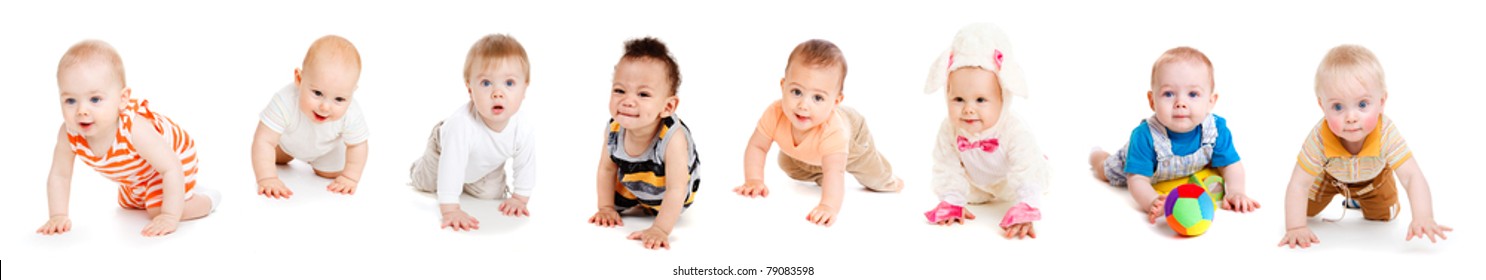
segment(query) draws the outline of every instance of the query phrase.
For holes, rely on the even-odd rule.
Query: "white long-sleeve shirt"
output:
[[[1024,202],[1035,208],[1040,206],[1040,198],[1049,188],[1050,169],[1047,159],[1038,147],[1030,131],[1011,112],[1003,112],[1002,117],[994,127],[975,133],[957,130],[948,118],[942,124],[937,137],[933,157],[934,161],[932,187],[941,200],[962,207],[967,203],[984,203],[994,200]],[[961,135],[971,142],[989,139],[998,139],[1000,145],[990,153],[979,149],[959,150],[957,140]]]
[[[520,114],[513,115],[502,131],[494,131],[484,124],[473,110],[473,104],[467,103],[460,107],[444,121],[440,133],[440,146],[441,150],[437,180],[437,198],[440,204],[457,204],[462,193],[464,184],[475,182],[501,167],[510,159],[512,166],[512,186],[514,194],[529,197],[535,185],[536,166],[535,153],[536,146],[535,127],[525,123]]]

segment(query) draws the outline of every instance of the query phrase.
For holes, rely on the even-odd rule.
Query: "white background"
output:
[[[1480,78],[1485,76],[1480,5],[1365,2],[1113,3],[1017,2],[812,3],[744,1],[701,3],[572,3],[545,1],[485,1],[389,4],[240,1],[228,3],[9,2],[0,6],[0,77],[7,101],[3,141],[5,194],[0,196],[0,255],[5,279],[358,276],[493,278],[601,277],[627,279],[672,275],[674,268],[810,266],[819,278],[948,276],[1223,277],[1253,276],[1368,277],[1463,274],[1481,257],[1479,170],[1469,163],[1479,158]],[[59,115],[55,78],[56,62],[69,45],[88,38],[107,40],[121,52],[134,93],[185,127],[199,141],[201,187],[220,189],[226,198],[216,213],[163,238],[140,237],[146,214],[117,207],[114,184],[76,163],[71,201],[72,231],[58,237],[34,234],[47,218],[45,183]],[[1032,98],[1014,101],[1054,163],[1056,178],[1034,240],[1004,241],[996,224],[1007,205],[972,207],[983,218],[951,229],[926,224],[921,213],[938,203],[929,188],[932,137],[945,114],[942,96],[921,94],[928,67],[964,23],[994,21],[1008,32],[1029,80]],[[1436,220],[1457,229],[1441,244],[1404,240],[1411,211],[1388,223],[1366,222],[1354,211],[1341,223],[1310,222],[1323,243],[1306,251],[1275,247],[1284,233],[1282,195],[1302,138],[1321,116],[1313,96],[1313,71],[1328,48],[1344,43],[1364,44],[1382,59],[1390,92],[1386,111],[1402,129],[1433,188]],[[1227,118],[1247,170],[1248,192],[1264,206],[1251,215],[1220,211],[1211,231],[1198,238],[1177,238],[1165,225],[1147,225],[1125,192],[1092,179],[1085,159],[1090,147],[1119,148],[1137,122],[1151,114],[1144,98],[1152,62],[1163,50],[1185,44],[1209,54],[1216,66],[1217,113]],[[490,33],[510,33],[526,47],[532,64],[532,81],[521,114],[541,123],[538,182],[528,218],[506,218],[496,212],[497,201],[465,200],[465,207],[482,221],[482,230],[461,234],[439,229],[435,200],[406,186],[408,165],[423,151],[429,129],[467,99],[461,77],[465,52],[476,39]],[[598,228],[585,222],[595,209],[594,176],[611,75],[626,39],[653,34],[670,45],[683,73],[679,114],[692,128],[703,166],[699,198],[672,233],[672,251],[649,251],[624,236],[649,226],[651,218],[627,218],[623,229]],[[817,186],[790,181],[777,167],[772,150],[766,171],[771,197],[750,200],[729,191],[742,182],[742,153],[760,112],[777,97],[787,54],[797,43],[813,38],[829,39],[842,47],[850,65],[844,102],[865,114],[879,147],[908,186],[901,194],[869,193],[850,181],[840,221],[829,229],[806,223],[805,216],[820,196]],[[303,162],[279,170],[296,195],[286,202],[256,196],[249,160],[249,143],[262,107],[292,76],[310,42],[325,34],[341,34],[358,46],[365,65],[356,99],[367,113],[372,130],[370,164],[355,196],[331,195]],[[1321,215],[1336,217],[1343,211],[1335,204]]]

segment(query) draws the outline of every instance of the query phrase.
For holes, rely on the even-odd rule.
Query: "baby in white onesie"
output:
[[[310,164],[317,176],[333,180],[326,188],[330,191],[343,194],[353,194],[361,177],[368,153],[367,141],[369,133],[364,115],[353,99],[361,67],[359,55],[355,47],[347,40],[339,36],[327,35],[315,41],[306,55],[300,69],[296,69],[294,83],[277,92],[263,111],[253,140],[251,160],[258,186],[258,193],[267,197],[287,199],[294,193],[279,180],[274,166],[286,164],[294,158]]]

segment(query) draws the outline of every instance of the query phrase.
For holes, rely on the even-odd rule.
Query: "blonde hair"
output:
[[[60,61],[57,70],[57,75],[60,77],[63,72],[71,68],[80,64],[95,62],[102,63],[111,67],[118,79],[119,85],[128,86],[125,82],[125,72],[123,66],[121,57],[113,47],[109,44],[100,40],[90,40],[92,39],[79,42],[71,46],[63,56]]]
[[[351,42],[344,38],[336,35],[326,35],[314,41],[307,52],[302,63],[302,68],[308,69],[313,62],[330,60],[331,61],[345,63],[354,67],[358,73],[361,69],[361,60],[358,52],[356,48]]]
[[[465,82],[468,83],[474,71],[474,67],[478,66],[483,67],[500,59],[509,58],[518,58],[527,81],[530,81],[530,69],[528,57],[523,47],[517,40],[510,36],[503,34],[491,34],[483,37],[474,44],[470,49],[467,55],[464,70],[464,74]]]
[[[806,66],[819,67],[828,67],[840,65],[841,71],[841,83],[844,88],[844,81],[847,71],[847,64],[843,54],[838,46],[826,40],[820,39],[811,39],[798,45],[791,53],[788,59],[788,63],[786,69],[787,72],[790,65],[796,62]]]
[[[1210,86],[1215,88],[1215,81],[1213,71],[1213,65],[1207,56],[1197,49],[1185,46],[1181,46],[1167,50],[1157,60],[1152,67],[1151,82],[1153,86],[1156,84],[1156,76],[1158,71],[1166,64],[1180,61],[1201,62],[1207,67]]]
[[[1323,59],[1317,70],[1315,78],[1315,89],[1317,97],[1321,97],[1323,87],[1328,84],[1328,80],[1346,77],[1370,79],[1386,97],[1384,79],[1384,75],[1381,64],[1371,51],[1361,46],[1355,45],[1341,45],[1331,49]]]

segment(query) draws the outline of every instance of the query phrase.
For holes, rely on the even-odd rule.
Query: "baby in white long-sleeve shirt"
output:
[[[471,101],[455,109],[452,115],[434,127],[425,155],[413,164],[410,171],[413,186],[418,190],[435,192],[442,217],[441,228],[450,228],[457,231],[478,229],[479,221],[460,208],[459,198],[463,192],[482,199],[497,199],[506,197],[508,192],[505,177],[505,165],[509,162],[512,166],[511,194],[498,208],[506,216],[525,216],[529,214],[526,205],[535,185],[536,161],[534,156],[536,147],[534,125],[517,115],[529,81],[529,63],[523,47],[514,38],[501,34],[493,34],[478,40],[468,53],[465,68],[466,85]]]
[[[1006,36],[994,25],[981,23],[967,26],[959,31],[951,48],[942,55],[930,71],[926,92],[932,93],[944,88],[948,107],[948,117],[941,126],[935,144],[932,186],[941,203],[924,215],[935,224],[949,225],[976,218],[964,205],[1004,201],[1016,203],[1003,216],[1000,226],[1004,229],[1006,238],[1036,237],[1032,224],[1040,219],[1040,198],[1047,191],[1050,174],[1047,159],[1039,149],[1030,131],[1009,109],[1012,96],[1028,96],[1020,68],[1011,60],[1012,53]]]

